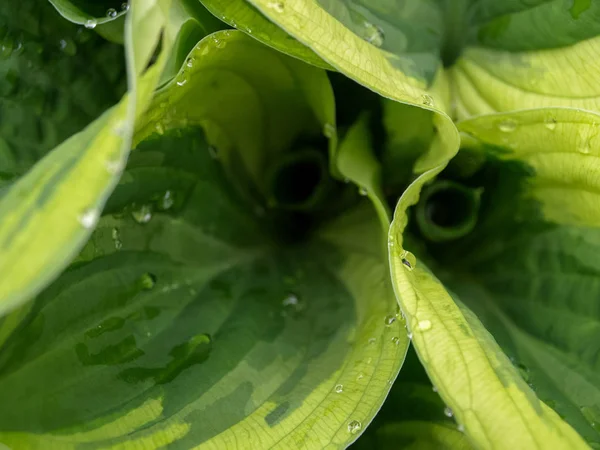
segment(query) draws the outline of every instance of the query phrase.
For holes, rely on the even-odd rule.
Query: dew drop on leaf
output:
[[[374,337],[370,338],[369,337],[368,343],[371,344],[371,345],[376,343],[376,338]]]
[[[14,47],[14,43],[12,39],[8,37],[6,37],[1,41],[0,42],[0,59],[6,59],[10,57],[12,55]]]
[[[359,191],[359,195],[364,196],[366,196],[368,194],[368,190],[364,187],[360,187]]]
[[[354,434],[358,433],[362,428],[362,423],[356,420],[353,420],[348,423],[348,427],[347,428],[349,433]]]
[[[544,124],[546,128],[552,131],[555,130],[555,129],[557,125],[557,121],[554,117],[550,117],[545,120]]]
[[[186,65],[187,67],[192,68],[194,63],[194,58],[192,57],[188,57],[186,61]]]
[[[328,138],[331,138],[335,136],[336,132],[334,125],[330,124],[331,123],[327,123],[324,125],[323,132],[324,136]]]
[[[389,327],[390,326],[396,321],[396,319],[395,315],[390,314],[385,317],[384,320],[385,325]]]
[[[111,234],[115,247],[116,250],[120,250],[122,247],[122,242],[120,238],[120,233],[119,229],[115,227],[115,228],[112,229],[112,234]]]
[[[342,393],[343,391],[343,386],[342,384],[338,384],[334,387],[334,391],[337,393]]]
[[[423,94],[422,97],[422,103],[427,106],[434,106],[434,102],[433,98],[429,95],[427,94]]]
[[[209,146],[208,147],[208,151],[211,157],[211,158],[216,159],[218,158],[218,148],[215,146],[211,145]]]
[[[416,266],[416,259],[415,257],[412,253],[408,251],[404,251],[401,256],[401,260],[403,265],[404,265],[407,270],[412,271]]]
[[[426,319],[418,322],[417,326],[419,330],[424,331],[431,329],[432,325],[431,321]]]
[[[121,10],[124,11],[128,11],[130,7],[128,2],[123,2],[121,6]]]
[[[445,416],[450,418],[453,417],[453,412],[451,408],[449,407],[445,407],[444,410],[444,414]]]
[[[391,338],[392,343],[396,345],[400,344],[399,343],[399,337],[395,336]]]
[[[110,18],[114,18],[117,17],[118,13],[117,12],[114,8],[109,8],[106,13],[106,16]]]
[[[159,209],[165,211],[169,209],[173,206],[174,202],[174,200],[173,193],[169,190],[168,189],[160,199],[158,203]]]
[[[410,333],[407,333],[407,337],[410,339],[414,338],[413,337],[413,336],[412,332],[408,332]]]
[[[364,378],[364,374],[363,373],[359,373],[357,376],[356,380],[359,381]]]
[[[177,85],[181,87],[182,86],[184,86],[187,82],[188,81],[186,76],[184,75],[186,74],[182,74],[182,75],[176,82]]]
[[[157,278],[154,274],[150,273],[146,273],[140,278],[139,282],[142,289],[147,290],[151,290],[155,286],[157,279]]]
[[[94,29],[97,25],[97,20],[95,19],[89,19],[85,22],[84,26],[89,29]]]
[[[436,386],[432,386],[432,391],[436,393],[438,392],[438,388]]]
[[[282,1],[270,1],[267,3],[267,7],[274,10],[279,13],[283,13],[285,9],[285,3]]]
[[[89,229],[94,227],[98,221],[99,217],[99,212],[95,209],[89,209],[82,213],[79,217],[79,222],[84,228]]]
[[[503,132],[506,133],[514,132],[516,130],[517,126],[517,122],[511,119],[507,119],[498,123],[498,129]]]
[[[385,37],[384,32],[380,27],[376,25],[369,22],[364,22],[364,26],[363,35],[365,41],[377,47],[381,47],[383,45]]]
[[[299,314],[304,308],[304,306],[296,294],[290,293],[284,298],[282,302],[283,309],[282,316],[295,316]]]
[[[152,210],[151,206],[147,204],[143,204],[143,205],[136,207],[132,210],[131,214],[133,218],[137,223],[142,224],[149,223],[152,218]]]
[[[464,425],[462,424],[458,424],[457,428],[459,432],[460,432],[464,433],[465,429]]]

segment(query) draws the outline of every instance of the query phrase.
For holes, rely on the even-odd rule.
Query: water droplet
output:
[[[159,209],[163,210],[167,210],[171,208],[174,204],[174,200],[172,192],[168,189],[160,199],[159,204],[158,202]]]
[[[95,208],[87,210],[79,216],[79,221],[82,226],[87,229],[93,228],[98,221],[99,217],[99,213]]]
[[[177,85],[181,87],[182,86],[184,86],[187,82],[188,81],[186,76],[184,75],[186,74],[182,74],[182,75],[176,82]]]
[[[130,6],[128,2],[123,2],[121,5],[121,11],[123,11],[125,12],[129,10]]]
[[[376,343],[376,339],[377,338],[373,337],[369,339],[368,341],[369,345],[370,343],[371,345]]]
[[[146,273],[140,278],[139,282],[142,289],[147,290],[151,290],[155,286],[157,279],[157,278],[154,274],[150,273]]]
[[[106,16],[110,18],[114,18],[117,17],[118,13],[117,12],[114,8],[109,8],[106,13]]]
[[[59,42],[59,46],[61,50],[65,53],[70,56],[74,56],[76,53],[77,48],[75,43],[72,39],[68,38],[64,38],[66,39],[61,39]]]
[[[383,30],[378,26],[369,22],[364,21],[364,25],[363,36],[365,41],[377,47],[381,47],[383,45],[385,36]]]
[[[147,204],[143,204],[142,206],[136,207],[132,210],[131,214],[133,218],[137,223],[142,224],[148,223],[152,218],[152,210],[151,206]]]
[[[404,251],[401,255],[401,259],[402,263],[408,270],[412,271],[416,266],[416,259],[414,255],[410,252],[408,251]]]
[[[155,124],[155,131],[158,133],[156,134],[163,135],[164,133],[164,128],[163,124],[159,122]]]
[[[390,326],[396,321],[396,319],[395,315],[390,314],[385,317],[384,320],[385,325],[389,327]]]
[[[413,333],[412,332],[408,332],[407,335],[408,338],[412,340],[413,336]]]
[[[438,393],[438,388],[436,386],[432,386],[432,391],[436,393]]]
[[[555,129],[557,125],[557,121],[554,117],[550,117],[545,120],[544,124],[546,128],[552,131],[555,130]]]
[[[458,424],[457,428],[459,432],[463,432],[464,434],[465,428],[463,424]]]
[[[5,59],[9,58],[12,54],[14,49],[14,44],[13,40],[8,37],[6,37],[1,41],[0,42],[0,59]]]
[[[445,407],[444,410],[444,415],[450,418],[454,416],[452,409],[449,407]]]
[[[113,175],[120,174],[123,170],[124,169],[124,165],[121,159],[117,159],[113,160],[109,160],[105,162],[105,167],[108,173],[112,174]]]
[[[328,138],[331,138],[335,136],[336,132],[335,126],[329,123],[326,123],[323,128],[323,135]]]
[[[97,25],[97,20],[95,19],[89,19],[85,22],[84,26],[89,29],[94,29]]]
[[[279,13],[283,13],[285,9],[285,3],[282,1],[270,1],[267,3],[267,7],[274,10]]]
[[[218,148],[215,146],[211,145],[209,146],[208,147],[208,151],[211,157],[211,158],[216,159],[218,158]]]
[[[343,385],[341,384],[337,384],[334,389],[336,393],[342,393],[343,391]]]
[[[122,242],[120,239],[120,232],[118,228],[114,228],[112,229],[112,233],[111,235],[114,242],[115,248],[116,250],[120,250],[122,247]]]
[[[300,299],[296,294],[290,293],[284,298],[282,302],[283,309],[282,316],[294,316],[299,314],[304,308],[304,306],[300,300]]]
[[[347,428],[349,433],[353,434],[357,434],[362,428],[362,423],[356,420],[353,420],[348,423],[348,427]]]
[[[359,190],[359,195],[364,196],[366,196],[368,194],[368,190],[364,187],[360,187]]]
[[[364,378],[364,374],[363,373],[359,373],[357,376],[356,380],[359,381]]]
[[[400,344],[399,343],[399,337],[395,336],[391,338],[392,343],[394,343],[396,345]]]
[[[188,57],[186,61],[186,66],[190,68],[192,68],[195,60],[194,59],[193,57]]]
[[[517,122],[511,119],[507,119],[498,123],[498,127],[500,131],[507,133],[513,132],[516,130],[517,126]]]
[[[422,97],[422,104],[423,104],[427,106],[434,106],[434,102],[433,98],[429,95],[427,94],[423,94]]]
[[[419,330],[424,331],[431,329],[432,325],[431,321],[426,319],[418,322],[417,326]]]
[[[585,140],[577,149],[579,152],[586,155],[591,153],[591,146],[590,139],[589,138]]]

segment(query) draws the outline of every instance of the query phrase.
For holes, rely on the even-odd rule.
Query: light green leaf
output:
[[[251,0],[252,4],[267,17],[308,47],[339,71],[361,84],[385,97],[411,105],[415,105],[438,113],[434,122],[438,130],[437,140],[444,141],[454,152],[458,147],[458,137],[455,129],[446,113],[450,98],[449,88],[438,57],[443,30],[442,9],[432,2],[411,1],[405,4],[378,2],[374,4],[368,4],[358,1],[324,0],[275,1],[267,0]],[[421,161],[416,170],[420,172],[436,166],[445,160],[433,158],[441,153],[434,151],[429,154],[433,159]]]
[[[232,0],[225,2],[214,0],[200,0],[205,7],[217,17],[232,26],[246,33],[250,36],[271,47],[283,53],[300,59],[308,63],[324,69],[333,69],[330,65],[325,62],[309,48],[296,40],[266,18],[245,0]]]
[[[348,131],[338,148],[335,159],[335,165],[343,177],[357,185],[361,195],[368,196],[373,203],[385,232],[387,231],[390,221],[390,212],[382,191],[381,166],[373,151],[367,115],[362,115]]]
[[[456,114],[461,118],[496,112],[554,106],[573,107],[600,111],[600,92],[597,81],[600,76],[600,68],[596,62],[600,54],[600,4],[587,0],[561,0],[532,2],[481,0],[473,3],[469,45],[450,72],[456,95]]]
[[[269,188],[266,175],[280,155],[294,145],[310,148],[314,145],[311,139],[325,135],[332,155],[336,145],[335,108],[332,90],[325,72],[275,52],[237,31],[221,31],[213,34],[202,40],[187,57],[186,63],[170,85],[157,94],[156,103],[161,107],[154,108],[140,125],[136,141],[142,140],[153,133],[161,133],[169,129],[194,124],[203,124],[209,141],[228,170],[237,177],[247,178],[246,182],[254,185],[254,191],[266,195]],[[195,92],[202,92],[212,90],[213,94],[199,103]],[[272,69],[265,71],[266,65]]]
[[[600,147],[597,137],[600,116],[586,112],[560,109],[521,112],[510,116],[500,115],[471,120],[461,124],[461,129],[477,140],[470,144],[498,159],[486,190],[493,209],[481,217],[478,229],[470,236],[448,248],[443,252],[461,252],[461,261],[452,263],[453,268],[446,281],[481,318],[516,364],[525,380],[532,385],[538,396],[554,409],[591,443],[600,444],[600,386],[598,352],[600,325],[600,310],[595,300],[599,273],[598,260],[600,213],[597,207],[596,177]],[[514,132],[507,133],[498,129],[498,124],[505,124],[508,119],[516,124]],[[444,266],[448,263],[441,255],[436,258]]]
[[[585,443],[557,414],[537,399],[534,393],[521,378],[520,374],[473,313],[448,291],[426,267],[404,248],[408,208],[418,202],[421,189],[431,178],[427,172],[412,184],[399,201],[390,232],[390,255],[393,279],[397,296],[407,320],[413,343],[432,381],[475,446],[501,448],[586,448]],[[460,267],[471,264],[483,272],[486,268],[484,261],[468,256],[482,251],[488,257],[493,249],[504,249],[505,238],[485,234],[485,241],[455,241],[463,244],[428,244],[426,251],[428,259],[433,261],[447,285],[456,290],[464,301],[472,279],[461,277]],[[505,120],[525,121],[526,113],[519,115],[479,119],[483,122],[471,127],[468,131],[479,130],[483,123],[487,134],[491,129],[500,142],[509,143],[517,136],[518,127],[507,129]],[[512,217],[520,217],[514,210],[514,200],[510,190],[502,197],[496,198],[485,210],[493,212],[500,208]],[[537,124],[550,132],[555,123],[551,122],[549,127],[538,117],[551,113],[538,112]],[[511,251],[506,254],[507,259],[498,265],[504,272],[514,257]],[[492,187],[500,181],[485,173],[479,176]],[[484,300],[472,295],[468,306]],[[472,233],[485,233],[483,224]],[[568,110],[554,110],[566,114],[574,114]],[[506,225],[495,222],[502,230],[506,229]],[[564,134],[574,140],[574,132]],[[523,210],[533,214],[530,207]],[[557,140],[564,133],[556,133]],[[531,315],[526,315],[527,321],[531,321]],[[508,286],[504,278],[502,286]],[[538,134],[536,145],[540,142]]]
[[[174,448],[224,448],[242,438],[248,447],[291,448],[341,448],[352,442],[376,414],[402,363],[407,344],[400,320],[395,320],[396,304],[386,279],[385,258],[378,250],[381,236],[376,216],[367,204],[319,227],[303,245],[275,246],[264,224],[232,189],[210,153],[200,130],[193,128],[184,132],[173,131],[144,141],[132,155],[129,167],[108,208],[109,212],[128,204],[125,214],[104,217],[78,262],[38,298],[32,313],[5,342],[0,360],[0,397],[13,406],[0,411],[0,441],[15,448],[72,448],[83,443],[93,448],[111,446],[155,448],[168,444]]]
[[[0,200],[0,215],[3,219],[0,226],[0,269],[4,274],[0,286],[0,315],[7,312],[35,295],[64,269],[88,238],[96,223],[105,202],[118,180],[127,157],[134,119],[145,107],[156,84],[161,68],[161,61],[149,71],[139,84],[137,80],[149,58],[150,49],[145,39],[158,39],[161,25],[166,21],[155,16],[153,34],[145,34],[139,26],[140,21],[148,20],[153,7],[146,4],[146,9],[132,8],[127,23],[127,56],[130,94],[135,101],[129,102],[125,99],[118,105],[101,116],[84,130],[70,138],[46,156],[25,175],[10,187]],[[140,41],[144,41],[144,48],[140,50]]]
[[[352,450],[392,449],[403,448],[449,450],[456,449],[469,449],[473,448],[452,418],[451,412],[445,405],[430,382],[414,351],[409,349],[401,371],[381,410],[369,428],[353,446]]]

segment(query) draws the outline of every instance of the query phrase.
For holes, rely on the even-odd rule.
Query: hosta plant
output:
[[[593,0],[200,0],[23,0],[0,5],[0,448],[25,449],[117,448],[296,449],[472,449],[600,449],[600,2]]]

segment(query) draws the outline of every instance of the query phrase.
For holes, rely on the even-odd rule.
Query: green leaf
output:
[[[250,36],[271,47],[283,53],[300,59],[308,63],[324,69],[332,69],[330,65],[325,62],[310,49],[296,40],[267,19],[251,5],[244,0],[231,0],[227,2],[223,2],[216,0],[200,0],[205,7],[217,17],[232,26],[246,33]]]
[[[136,140],[140,141],[152,134],[191,124],[201,124],[206,129],[208,140],[229,172],[236,177],[242,177],[242,190],[254,185],[252,190],[264,196],[268,193],[267,174],[278,157],[294,146],[304,148],[313,146],[312,137],[324,135],[332,155],[336,146],[335,107],[332,90],[324,72],[270,50],[238,31],[223,31],[212,34],[201,41],[186,58],[186,63],[172,82],[157,94],[155,102],[159,107],[152,109],[145,119],[137,125],[139,129]],[[195,92],[215,91],[199,103]],[[264,65],[273,68],[265,72]]]
[[[0,128],[0,179],[10,182],[24,173],[50,150],[87,125],[120,99],[125,89],[125,71],[122,48],[104,41],[88,30],[70,24],[60,17],[47,2],[25,0],[18,2],[3,2],[0,6],[0,111],[2,117]]]
[[[320,226],[303,245],[274,246],[261,222],[230,186],[226,175],[212,157],[199,129],[172,131],[143,142],[131,157],[129,167],[107,210],[120,211],[120,205],[127,205],[125,213],[105,216],[78,261],[37,299],[32,312],[5,342],[0,361],[0,397],[13,406],[0,411],[0,441],[17,448],[71,448],[83,444],[96,448],[110,445],[187,448],[202,444],[219,448],[243,437],[249,446],[285,448],[344,447],[354,440],[377,412],[400,367],[407,346],[400,321],[395,320],[396,305],[385,275],[385,257],[378,250],[381,237],[379,224],[370,206],[364,205]]]
[[[156,84],[165,56],[138,82],[137,78],[143,73],[154,47],[149,45],[150,40],[156,45],[164,18],[160,8],[147,3],[144,8],[133,8],[127,22],[127,57],[131,102],[126,98],[118,105],[101,116],[84,130],[70,138],[51,152],[15,183],[0,199],[0,215],[3,219],[0,225],[0,269],[5,275],[0,283],[0,314],[4,314],[35,295],[64,269],[86,241],[97,221],[106,200],[117,183],[126,160],[134,121],[148,102]],[[142,26],[154,26],[148,33]]]
[[[573,0],[537,1],[531,2],[481,0],[472,4],[472,22],[469,33],[470,37],[466,50],[449,73],[456,93],[456,113],[459,118],[497,112],[555,106],[573,107],[600,111],[600,92],[596,81],[600,76],[600,68],[594,62],[600,54],[600,4],[587,0]]]
[[[599,409],[600,401],[600,383],[597,353],[600,324],[600,312],[594,301],[598,275],[597,256],[600,241],[595,174],[598,170],[599,142],[597,138],[600,116],[585,112],[559,109],[523,112],[517,115],[481,118],[463,123],[461,128],[479,141],[484,150],[499,155],[498,187],[489,193],[498,205],[489,218],[482,218],[481,230],[459,245],[474,249],[460,266],[456,280],[464,279],[460,286],[452,286],[481,316],[541,399],[548,403],[583,436],[591,443],[600,443]],[[518,126],[508,137],[498,130],[498,123],[513,119]],[[512,197],[510,212],[500,199]],[[492,245],[499,240],[506,242],[502,248]]]
[[[484,117],[461,123],[459,128],[466,133],[465,145],[485,155],[489,161],[467,177],[444,171],[440,178],[484,189],[478,224],[470,234],[446,243],[424,242],[419,252],[443,281],[444,285],[405,249],[408,207],[418,202],[418,208],[439,208],[443,205],[425,197],[419,202],[419,193],[424,181],[422,176],[405,192],[398,205],[390,234],[390,250],[395,286],[416,349],[429,375],[472,443],[481,447],[587,448],[584,442],[560,417],[537,398],[536,394],[554,408],[591,443],[598,442],[596,426],[599,381],[597,377],[598,307],[588,299],[596,280],[597,214],[585,207],[592,204],[598,147],[596,142],[598,115],[569,109],[549,109]],[[479,319],[487,325],[493,336],[484,328]],[[502,350],[514,358],[514,365]]]
[[[354,450],[389,449],[404,448],[449,450],[454,449],[472,449],[467,439],[452,419],[452,413],[445,405],[430,382],[414,351],[409,349],[401,371],[381,410],[369,428],[353,446]]]
[[[88,28],[93,29],[97,26],[105,24],[118,19],[126,14],[130,7],[128,0],[123,1],[117,0],[48,0],[65,19],[77,24],[84,25]]]

